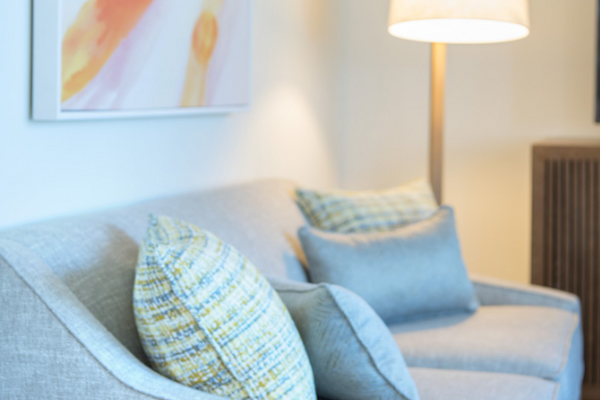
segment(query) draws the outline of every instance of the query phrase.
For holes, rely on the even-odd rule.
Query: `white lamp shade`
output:
[[[511,41],[526,37],[529,33],[529,11],[528,0],[391,0],[389,23],[389,33],[395,36],[410,40],[439,43],[490,43]]]

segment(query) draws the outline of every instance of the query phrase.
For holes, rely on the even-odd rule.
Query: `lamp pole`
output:
[[[430,181],[436,199],[440,205],[443,200],[443,173],[444,119],[445,85],[446,63],[446,57],[447,47],[445,43],[432,43],[431,60],[431,104],[429,168]]]
[[[446,44],[457,43],[496,43],[516,40],[529,36],[529,0],[429,0],[425,1],[407,0],[391,0],[388,24],[388,32],[392,35],[404,39],[432,43],[431,68],[431,108],[429,174],[431,186],[438,203],[443,202],[443,142],[444,120],[444,94],[446,63]]]

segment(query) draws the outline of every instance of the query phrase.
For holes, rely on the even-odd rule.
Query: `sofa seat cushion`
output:
[[[533,377],[510,374],[479,372],[417,368],[410,368],[411,373],[417,385],[421,400],[557,400],[559,386],[557,383]]]
[[[563,382],[567,386],[572,386],[579,378],[582,373],[581,356],[581,334],[578,314],[563,310],[543,307],[523,306],[484,306],[472,315],[453,316],[396,325],[390,327],[396,341],[410,367],[420,367],[510,373],[533,376]]]

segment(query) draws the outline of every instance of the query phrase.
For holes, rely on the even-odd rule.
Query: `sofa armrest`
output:
[[[47,274],[51,273],[42,261],[31,256],[25,257],[16,244],[0,242],[0,300],[3,310],[0,315],[0,398],[18,400],[51,398],[71,400],[81,399],[102,400],[216,400],[223,399],[185,386],[163,377],[145,365],[119,343],[63,286],[61,281]],[[19,265],[19,272],[13,269],[12,265]]]
[[[533,285],[521,284],[494,278],[475,275],[471,275],[472,282],[480,302],[482,306],[507,305],[516,305],[537,306],[557,308],[569,311],[576,313],[580,313],[580,303],[577,296],[560,290]]]

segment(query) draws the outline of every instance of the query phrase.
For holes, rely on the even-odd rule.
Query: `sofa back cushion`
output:
[[[140,243],[145,233],[149,214],[154,213],[188,221],[214,233],[246,255],[265,276],[307,281],[300,259],[302,255],[296,232],[305,222],[293,199],[294,185],[284,181],[263,181],[258,182],[151,201],[110,211],[37,224],[4,231],[0,235],[0,239],[19,243],[45,262],[75,295],[106,328],[138,358],[146,360],[135,327],[132,304],[132,295],[136,262]],[[11,265],[18,271],[20,265]]]

